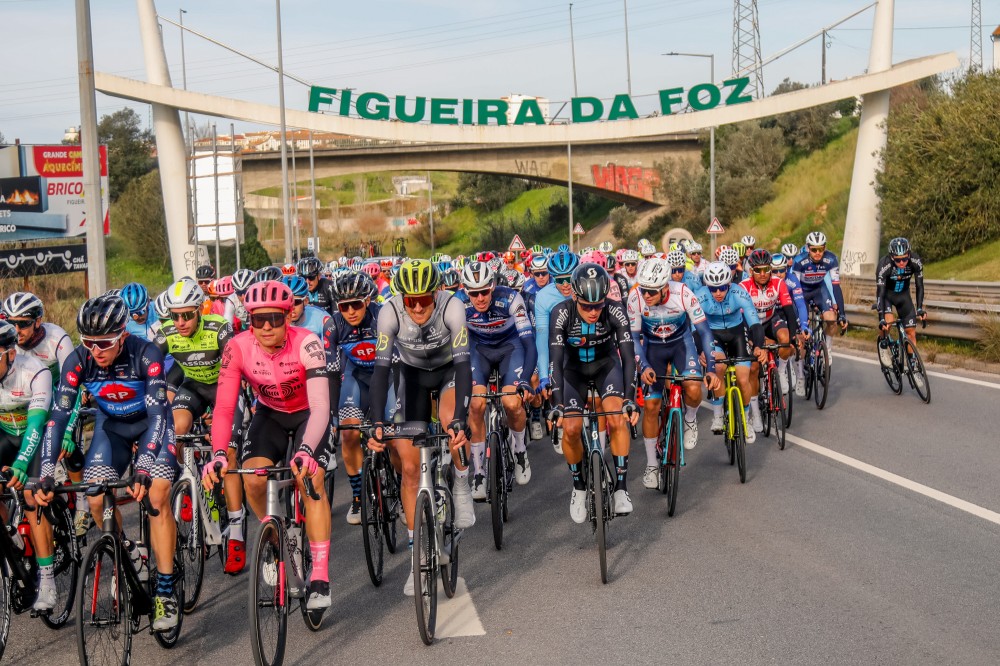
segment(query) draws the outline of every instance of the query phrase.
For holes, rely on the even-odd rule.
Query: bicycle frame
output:
[[[658,436],[663,435],[662,441],[669,442],[673,431],[674,418],[675,411],[680,418],[680,422],[683,423],[683,401],[684,395],[682,385],[684,378],[677,375],[672,375],[665,378],[670,384],[667,399],[661,402],[661,415]],[[667,465],[669,452],[665,446],[661,456],[661,465]],[[685,466],[684,453],[684,446],[679,446],[679,466]]]
[[[192,530],[192,548],[197,549],[204,545],[211,546],[220,546],[223,541],[223,531],[218,520],[213,520],[202,489],[198,465],[195,459],[195,453],[212,453],[212,447],[205,445],[194,445],[193,441],[202,438],[196,435],[184,445],[181,468],[181,473],[177,480],[188,480],[192,486],[191,499],[194,504],[193,509],[200,518],[204,532],[204,544],[200,543],[200,536],[197,530]],[[216,508],[221,512],[226,509],[224,505]],[[185,436],[177,436],[180,441]]]
[[[17,594],[12,594],[12,603],[15,598],[23,602],[16,605],[12,604],[12,609],[18,614],[25,612],[34,602],[37,595],[36,583],[34,574],[25,567],[23,561],[24,548],[18,548],[6,527],[11,524],[16,528],[20,523],[24,514],[22,501],[20,492],[15,491],[9,495],[4,494],[12,500],[13,506],[7,522],[0,530],[0,556],[6,564],[2,570],[2,575],[10,575],[17,588]],[[0,476],[4,484],[7,480]]]
[[[737,413],[742,421],[743,432],[747,431],[747,423],[742,394],[737,383],[736,367],[734,362],[727,365],[724,377],[726,387],[725,404],[725,408],[731,416],[727,421],[727,437],[732,440],[735,436],[735,418],[732,416]]]

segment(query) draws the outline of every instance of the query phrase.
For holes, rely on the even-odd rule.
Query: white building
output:
[[[501,100],[507,102],[508,106],[507,113],[507,124],[512,125],[520,109],[522,103],[526,100],[534,100],[537,102],[543,118],[545,119],[546,124],[550,121],[549,102],[548,98],[518,94],[512,94],[506,97],[502,97]]]

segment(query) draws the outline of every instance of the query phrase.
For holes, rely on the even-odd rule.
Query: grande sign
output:
[[[309,112],[327,111],[343,117],[355,116],[369,120],[394,120],[409,123],[428,122],[433,125],[507,125],[510,104],[504,99],[472,99],[416,97],[411,100],[400,94],[392,98],[380,92],[365,92],[356,96],[350,88],[339,89],[314,86],[310,88]],[[754,101],[745,91],[749,84],[748,76],[724,81],[721,86],[711,83],[702,83],[687,89],[679,87],[660,90],[658,94],[661,115],[671,115],[678,106],[686,103],[696,111],[708,110],[723,105],[732,105]],[[608,104],[596,97],[575,97],[570,100],[572,123],[584,123],[605,120],[636,119],[640,117],[630,96],[626,94],[619,94]],[[544,125],[548,123],[537,100],[529,98],[520,99],[511,125]]]

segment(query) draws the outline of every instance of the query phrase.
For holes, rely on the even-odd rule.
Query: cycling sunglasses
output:
[[[825,246],[811,246],[807,249],[809,253],[821,253],[825,252],[826,248]]]
[[[905,263],[909,262],[910,258],[909,256],[903,256],[899,257],[893,257],[893,259],[894,263],[901,264],[905,264]]]
[[[490,295],[493,290],[488,288],[486,289],[477,290],[471,291],[467,290],[466,294],[467,293],[470,298],[477,298]]]
[[[623,266],[628,267],[635,267],[637,266],[637,262],[625,262],[624,261]]]
[[[405,307],[413,309],[417,307],[426,308],[432,304],[434,299],[434,293],[427,293],[429,294],[417,295],[404,295],[403,300]]]
[[[559,276],[554,276],[553,279],[555,284],[560,285],[570,284],[572,279],[572,275],[563,275]]]
[[[588,312],[592,312],[599,311],[604,308],[605,304],[604,300],[596,303],[590,303],[582,301],[577,301],[578,306],[584,311]]]
[[[653,297],[661,293],[661,289],[654,289],[640,288],[641,294],[645,296]]]
[[[684,266],[680,266],[678,267],[671,267],[670,270],[671,274],[676,273],[682,273],[686,271],[686,267]]]
[[[99,350],[104,351],[111,349],[117,344],[122,337],[123,333],[121,333],[113,338],[102,338],[98,339],[83,337],[81,339],[81,344],[89,351]]]
[[[752,268],[752,272],[760,275],[770,273],[772,272],[772,268],[768,265],[769,266],[760,266]]]
[[[193,320],[198,317],[198,313],[197,309],[192,311],[184,312],[178,312],[170,311],[169,316],[171,320],[175,321],[189,321]]]
[[[271,328],[279,328],[285,325],[286,317],[286,313],[280,312],[273,312],[269,313],[251,313],[250,316],[251,327],[259,329],[263,329],[266,324],[270,324]]]
[[[349,300],[347,301],[342,301],[338,302],[337,306],[340,311],[343,312],[358,310],[365,310],[365,304],[363,300]]]
[[[532,275],[536,278],[543,278],[549,275],[547,271],[542,271],[540,272],[533,272]]]
[[[306,298],[294,298],[293,301],[293,305],[295,306],[299,306],[304,304],[308,302]]]
[[[721,292],[725,292],[729,290],[730,285],[722,285],[718,286],[708,286],[708,290],[713,293]]]
[[[35,324],[36,320],[30,319],[26,320],[22,320],[8,319],[7,321],[18,329],[23,329],[28,328]]]
[[[212,280],[210,279],[200,279],[196,282],[200,285],[205,285],[209,284]]]

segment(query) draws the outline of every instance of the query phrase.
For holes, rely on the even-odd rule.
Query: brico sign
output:
[[[351,88],[338,89],[315,86],[310,89],[309,112],[330,112],[343,117],[355,116],[369,120],[394,120],[410,123],[428,122],[433,125],[546,125],[547,120],[537,99],[525,98],[518,102],[516,116],[508,123],[509,102],[502,99],[472,99],[416,97],[411,100],[400,94],[392,98],[380,92],[366,92],[356,95]],[[724,81],[721,86],[711,83],[702,83],[687,89],[680,87],[658,90],[661,115],[671,115],[686,102],[694,111],[703,111],[723,105],[732,105],[754,101],[745,91],[749,85],[748,76]],[[640,119],[634,103],[628,94],[618,94],[608,104],[596,97],[575,97],[570,100],[572,123]]]

